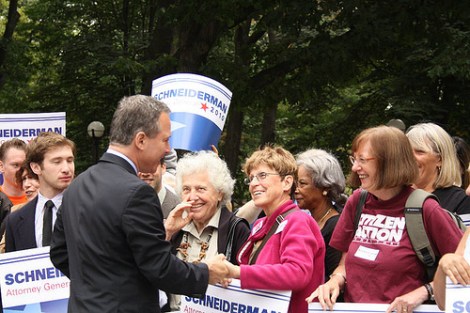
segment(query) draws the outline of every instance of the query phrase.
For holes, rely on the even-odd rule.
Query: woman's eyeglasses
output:
[[[250,175],[250,176],[245,178],[244,181],[245,184],[248,185],[252,182],[255,178],[260,182],[264,180],[265,180],[268,175],[281,175],[277,173],[271,173],[261,172],[255,175]]]
[[[352,165],[353,165],[357,162],[361,166],[366,164],[369,161],[374,159],[376,158],[370,158],[360,157],[356,158],[353,156],[349,156],[349,159]]]

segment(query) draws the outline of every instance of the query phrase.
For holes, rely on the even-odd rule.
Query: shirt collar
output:
[[[134,170],[137,175],[138,173],[137,168],[133,161],[131,160],[125,155],[117,151],[112,149],[113,148],[108,148],[106,152],[120,157],[127,161],[132,167]]]
[[[45,204],[48,200],[52,200],[53,204],[54,202],[54,206],[57,210],[59,208],[62,202],[63,194],[63,192],[60,193],[51,199],[49,199],[43,196],[39,190],[38,195],[38,200],[37,207],[42,208],[44,208]]]

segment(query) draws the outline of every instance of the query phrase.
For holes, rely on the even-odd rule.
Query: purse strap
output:
[[[266,243],[269,239],[275,232],[282,221],[284,221],[285,217],[296,210],[297,209],[293,208],[277,216],[275,222],[271,227],[269,231],[263,239],[261,243],[254,253],[250,258],[249,263],[250,265],[255,263],[257,259],[259,254]]]
[[[231,222],[228,235],[228,241],[226,247],[225,255],[227,260],[229,261],[231,260],[232,250],[236,226],[241,222],[243,221],[247,224],[248,228],[249,226],[245,219],[235,216],[234,217]]]

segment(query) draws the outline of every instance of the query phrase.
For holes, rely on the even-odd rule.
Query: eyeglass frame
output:
[[[361,166],[366,164],[368,161],[376,159],[375,157],[368,158],[362,157],[357,158],[352,155],[350,155],[349,158],[350,161],[353,166],[357,161],[357,164],[361,165]]]
[[[250,185],[252,181],[256,178],[258,181],[259,182],[263,181],[270,175],[274,175],[283,176],[282,174],[276,173],[261,172],[255,175],[251,175],[248,177],[244,178],[243,182],[244,182],[245,185]]]

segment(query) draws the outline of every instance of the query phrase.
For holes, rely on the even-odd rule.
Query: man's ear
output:
[[[31,162],[30,165],[31,168],[34,173],[39,176],[41,173],[41,168],[39,164],[35,162]]]
[[[141,131],[136,134],[134,138],[134,144],[138,149],[139,150],[143,150],[144,147],[146,142],[147,137],[144,132]]]
[[[4,165],[3,161],[0,160],[0,173],[3,173],[4,171]]]

